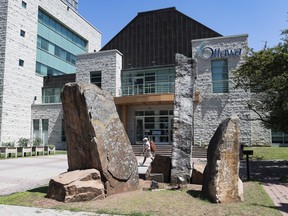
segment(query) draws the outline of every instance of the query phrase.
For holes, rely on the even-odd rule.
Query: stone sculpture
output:
[[[69,171],[95,168],[100,172],[102,181],[104,184],[106,194],[109,195],[138,189],[139,183],[138,164],[131,145],[125,130],[119,118],[114,102],[113,97],[108,93],[102,90],[93,84],[89,84],[67,83],[64,88],[61,95],[65,129],[67,144],[67,151]]]
[[[180,54],[176,54],[176,61],[175,84],[174,109],[173,143],[172,148],[172,152],[171,183],[177,183],[177,178],[180,177],[184,178],[187,184],[189,182],[192,172],[192,153],[193,131],[193,118],[192,120],[193,112],[193,87],[195,79],[195,67],[196,63],[192,59]]]
[[[243,195],[243,187],[242,182],[239,178],[239,136],[240,132],[239,125],[239,119],[237,116],[233,116],[225,120],[219,125],[214,135],[210,141],[208,148],[207,157],[207,164],[204,171],[203,185],[202,189],[203,195],[213,202],[218,203],[241,201],[244,200]]]

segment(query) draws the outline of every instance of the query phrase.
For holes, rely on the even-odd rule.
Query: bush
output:
[[[18,146],[21,147],[28,147],[29,139],[27,138],[20,138],[18,141]]]
[[[36,137],[33,141],[33,146],[34,146],[38,147],[42,145],[42,139],[40,137]]]
[[[15,146],[14,142],[2,142],[2,146],[5,147],[15,147]]]
[[[54,144],[48,144],[48,146],[47,144],[48,148],[52,149],[56,147],[55,146]]]

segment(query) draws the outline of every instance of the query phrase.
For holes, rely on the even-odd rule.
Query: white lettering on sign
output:
[[[242,52],[242,50],[241,48],[233,49],[229,49],[213,48],[206,46],[207,44],[207,42],[202,42],[197,50],[197,55],[203,59],[221,58],[226,58],[237,57],[241,56]]]

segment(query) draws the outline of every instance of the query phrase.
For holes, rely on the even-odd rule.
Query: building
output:
[[[34,34],[28,36],[33,39],[31,44],[26,43],[24,47],[34,47],[29,55],[34,58],[25,58],[18,54],[15,59],[24,60],[24,67],[16,64],[14,71],[19,71],[16,77],[23,77],[20,81],[10,78],[15,84],[20,82],[25,84],[9,89],[3,88],[1,102],[1,120],[6,121],[1,132],[1,142],[17,140],[21,137],[41,138],[44,144],[56,144],[57,149],[65,149],[66,147],[62,108],[60,97],[61,90],[65,83],[74,81],[88,83],[93,83],[104,90],[109,91],[114,98],[120,118],[133,145],[142,144],[143,136],[148,136],[155,141],[157,145],[171,145],[173,141],[173,122],[175,78],[175,54],[179,53],[194,59],[197,63],[194,86],[193,105],[193,111],[194,145],[207,145],[219,123],[233,114],[237,114],[241,121],[241,143],[267,145],[277,138],[270,130],[264,129],[258,121],[250,121],[254,114],[247,108],[247,101],[253,97],[253,93],[234,88],[233,77],[233,71],[243,62],[248,42],[248,35],[222,36],[222,35],[173,8],[169,8],[140,13],[100,50],[101,34],[62,1],[55,0],[54,5],[58,4],[57,9],[53,8],[48,9],[44,0],[42,5],[32,3],[36,17],[34,21],[38,27],[34,29]],[[50,24],[56,21],[67,27],[79,37],[77,47],[73,46],[65,49],[64,43],[60,43],[58,49],[54,43],[49,43]],[[7,108],[22,104],[21,109],[13,109],[11,116]],[[282,133],[277,139],[283,144],[288,141]],[[67,65],[58,62],[62,55],[65,56]],[[5,70],[1,70],[1,81],[6,81]],[[54,61],[53,56],[49,56],[51,48],[58,59]],[[21,72],[26,66],[30,66],[24,76]],[[19,132],[18,137],[13,135],[14,126]],[[67,49],[73,49],[73,55],[66,54]],[[13,98],[14,102],[6,100],[8,96]],[[44,21],[49,17],[49,25]],[[25,10],[18,6],[16,10],[21,10]],[[13,60],[13,53],[8,61]],[[48,25],[48,33],[44,30]],[[52,61],[55,66],[49,65]],[[81,50],[81,46],[87,48]],[[1,46],[1,58],[3,51]]]
[[[2,144],[9,142],[17,142],[19,138],[41,137],[45,143],[48,142],[48,138],[49,128],[52,123],[47,119],[41,118],[36,119],[32,118],[31,105],[53,102],[59,102],[59,98],[55,99],[53,95],[61,93],[56,89],[43,88],[43,77],[46,77],[69,74],[75,74],[76,70],[76,56],[83,53],[99,51],[101,47],[101,34],[96,28],[91,25],[77,13],[77,1],[47,0],[38,1],[30,0],[0,0],[0,9],[1,13],[0,26],[0,140]],[[75,7],[70,11],[71,3]],[[68,7],[67,2],[70,2]]]
[[[68,6],[72,8],[73,10],[78,11],[78,0],[64,0]]]

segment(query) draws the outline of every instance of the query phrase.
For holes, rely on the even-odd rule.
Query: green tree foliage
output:
[[[240,66],[235,73],[235,79],[237,86],[246,90],[250,89],[253,93],[253,90],[258,90],[252,98],[249,104],[250,109],[257,113],[258,117],[263,123],[265,127],[285,132],[288,132],[288,29],[281,32],[284,37],[281,43],[271,48],[265,48],[257,52],[250,50],[249,54],[246,58],[246,62]]]

